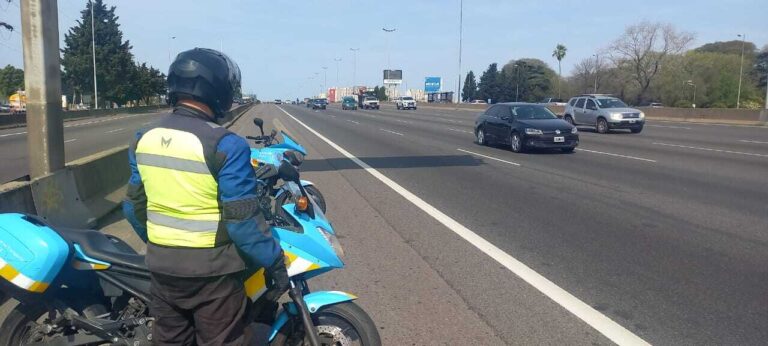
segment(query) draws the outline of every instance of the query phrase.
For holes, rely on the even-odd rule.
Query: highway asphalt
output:
[[[105,117],[93,118],[65,122],[64,134],[65,158],[67,162],[119,146],[128,144],[138,128],[146,127],[168,111],[158,113],[128,114]],[[15,128],[0,130],[0,177],[0,183],[20,178],[28,174],[29,170],[28,163],[27,127]]]
[[[332,218],[340,216],[345,224],[372,225],[341,232],[367,234],[371,239],[341,241],[353,252],[372,249],[363,255],[386,260],[354,269],[372,272],[392,268],[428,267],[424,273],[409,271],[374,282],[366,282],[361,297],[378,301],[374,295],[437,276],[461,309],[468,309],[505,344],[610,344],[609,335],[619,329],[652,344],[763,344],[768,338],[768,157],[768,128],[663,122],[649,122],[642,134],[615,133],[603,136],[582,128],[580,148],[575,153],[543,152],[515,154],[502,147],[485,147],[474,144],[472,112],[432,109],[398,111],[388,105],[379,111],[343,111],[334,106],[322,112],[291,105],[261,105],[247,115],[257,114],[294,132],[313,150],[302,168],[307,176],[331,172],[343,178],[318,187],[332,196],[351,187],[352,192],[330,200]],[[383,243],[370,232],[383,222],[384,231],[392,230],[417,258],[412,267],[400,257],[386,255],[401,244]],[[433,325],[443,323],[441,333],[470,333],[462,318],[430,313]],[[508,262],[494,260],[509,255],[535,272],[512,271]],[[588,313],[570,313],[568,296],[586,304]],[[566,294],[555,294],[535,279],[544,277]],[[370,206],[375,217],[368,220],[352,211]],[[338,149],[361,160],[369,169],[365,170]],[[465,228],[483,240],[479,241],[456,230]],[[240,130],[253,133],[243,117]],[[381,305],[372,304],[378,318]]]

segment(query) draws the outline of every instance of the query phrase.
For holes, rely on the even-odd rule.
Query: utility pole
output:
[[[170,36],[168,42],[168,60],[170,65],[171,60],[172,42],[172,40],[175,40],[176,36]]]
[[[21,0],[21,14],[25,83],[27,102],[27,136],[30,173],[31,178],[40,177],[65,167],[63,125],[61,114],[61,85],[57,4],[57,0]]]
[[[594,92],[594,94],[597,94],[597,84],[598,80],[599,64],[599,56],[598,54],[594,54],[595,58],[596,58],[595,73]]]
[[[339,73],[339,62],[343,61],[342,60],[341,58],[334,58],[334,60],[336,63],[337,76],[336,81],[336,87],[338,87],[340,86]]]
[[[739,81],[737,97],[737,103],[736,108],[739,109],[740,107],[740,95],[742,82],[743,70],[744,51],[745,45],[745,39],[746,35],[744,34],[740,34],[736,36],[743,38],[742,39],[741,60],[740,66]]]
[[[361,49],[359,48],[350,48],[350,52],[351,50],[353,53],[353,83],[352,87],[354,88],[356,85],[356,70],[357,52]]]
[[[462,62],[462,49],[463,27],[463,0],[460,0],[460,9],[459,32],[459,43],[458,66],[458,79],[457,96],[457,103],[462,103],[462,92],[461,88],[462,78],[461,68]]]
[[[92,1],[90,1],[91,9],[91,18],[92,40],[92,58],[93,64],[94,96],[94,101],[95,109],[98,109],[98,102],[97,79],[97,72],[95,50],[95,37],[94,14],[94,5]],[[58,32],[57,35],[58,37]]]
[[[328,67],[327,66],[323,66],[322,68],[324,71],[324,79],[323,88],[327,93],[327,71]]]
[[[513,66],[517,69],[516,88],[516,95],[515,102],[518,102],[519,92],[519,87],[520,71],[520,67],[517,63]]]

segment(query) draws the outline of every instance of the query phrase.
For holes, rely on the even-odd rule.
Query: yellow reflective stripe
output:
[[[0,260],[0,277],[11,282],[11,283],[28,291],[40,293],[45,291],[49,287],[48,283],[33,280],[20,272],[12,266],[1,259]]]
[[[205,162],[203,146],[199,139],[195,135],[191,133],[173,129],[161,128],[155,128],[144,134],[139,141],[136,149],[136,153],[145,153],[154,154],[202,162]]]
[[[261,268],[247,279],[244,284],[245,286],[246,294],[253,302],[266,291],[266,285],[264,272],[264,268]]]
[[[151,211],[147,211],[147,217],[148,221],[154,224],[173,228],[193,232],[216,232],[218,229],[219,221],[215,220],[211,221],[205,220],[194,220],[179,218],[158,213]]]
[[[217,232],[191,232],[155,224],[148,221],[147,228],[149,241],[157,245],[179,247],[204,248],[211,248],[215,246],[216,236]]]
[[[194,160],[182,159],[168,156],[146,153],[136,153],[136,160],[138,165],[143,165],[163,168],[201,174],[210,174],[210,170],[206,163]]]

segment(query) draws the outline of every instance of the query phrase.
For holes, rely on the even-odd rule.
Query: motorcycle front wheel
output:
[[[312,314],[312,318],[318,332],[323,345],[347,346],[351,345],[358,346],[381,346],[381,339],[375,324],[365,311],[353,302],[345,302],[325,307]],[[278,333],[270,345],[288,345],[292,346],[309,345],[309,340],[305,337],[297,339],[294,333],[299,332],[303,335],[303,329],[299,320],[294,323],[287,323]]]

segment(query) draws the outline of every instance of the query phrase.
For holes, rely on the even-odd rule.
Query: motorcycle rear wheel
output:
[[[381,339],[375,324],[365,311],[353,302],[345,302],[325,307],[312,314],[312,318],[322,340],[328,341],[331,345],[346,346],[350,345],[371,346],[381,346]],[[294,327],[288,322],[278,333],[270,345],[285,345],[296,346],[309,344],[308,339],[298,340],[293,340],[290,334]]]
[[[37,304],[33,305],[18,304],[7,316],[0,326],[0,345],[4,346],[9,345],[23,345],[33,343],[44,343],[49,340],[47,336],[42,334],[41,323],[47,316],[46,308],[42,305]]]

